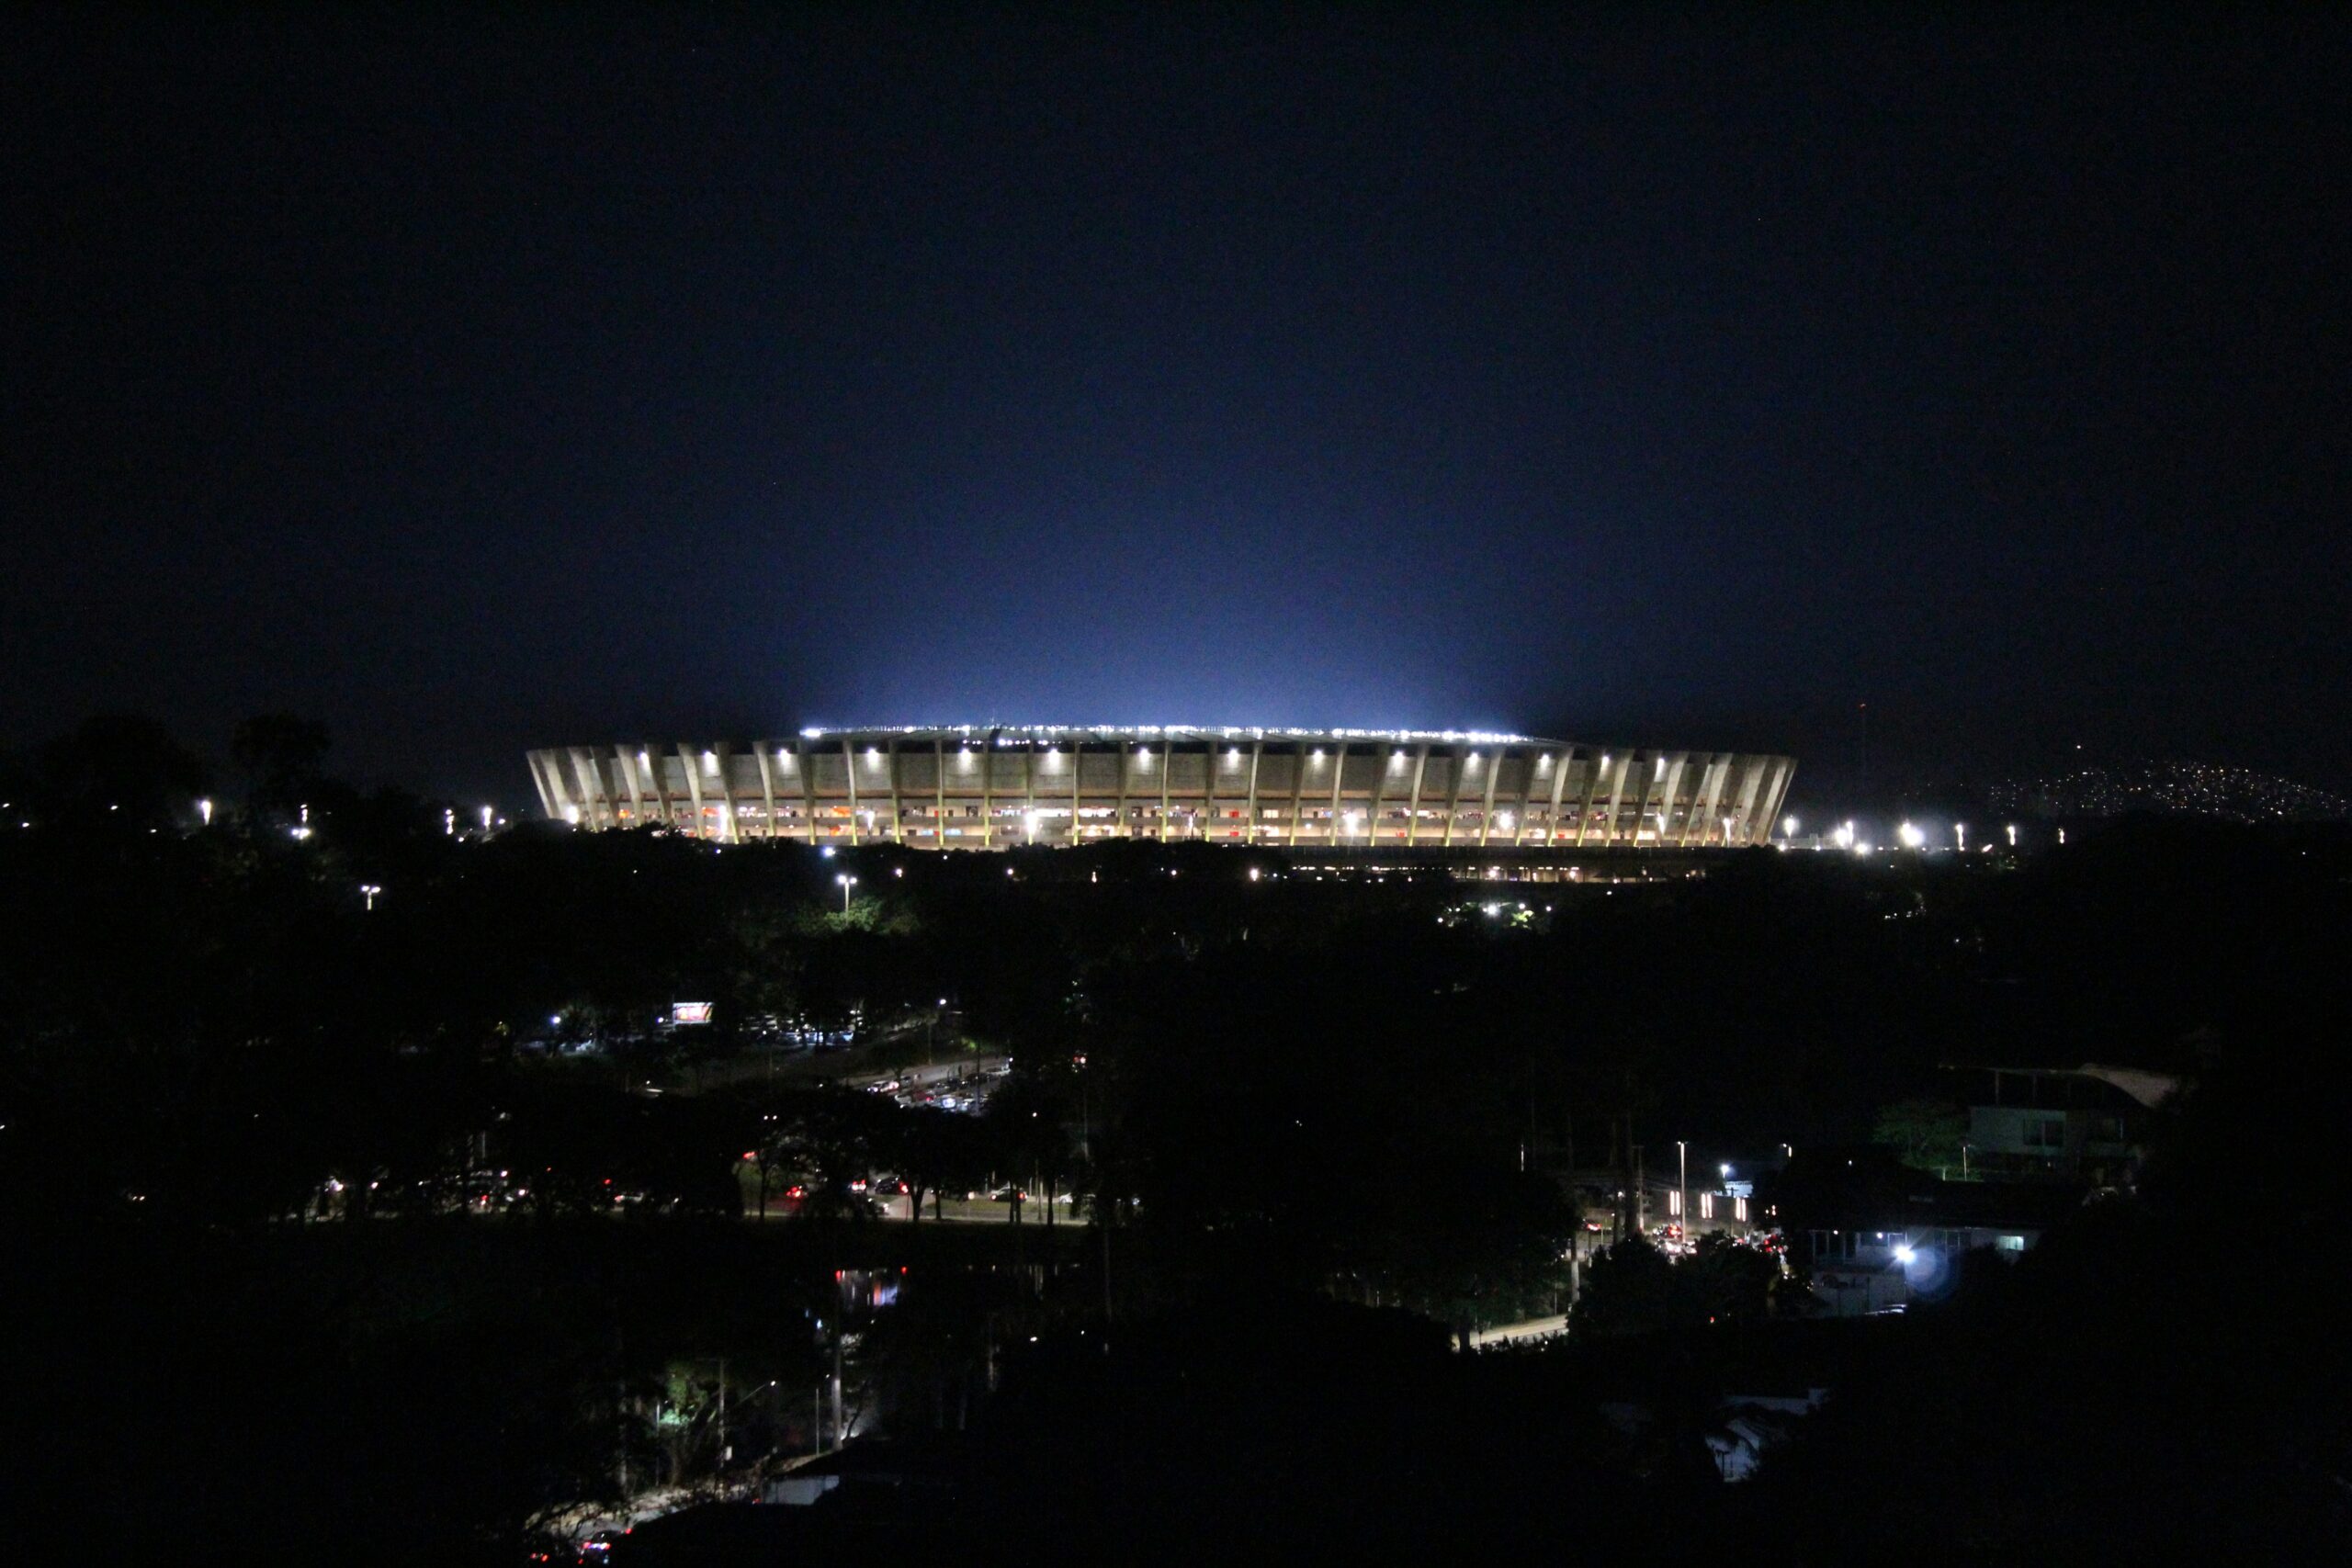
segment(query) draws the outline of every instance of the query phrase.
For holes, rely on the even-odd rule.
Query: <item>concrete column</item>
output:
[[[1172,782],[1172,743],[1163,738],[1159,758],[1160,796],[1159,839],[1163,842],[1168,841],[1170,815]]]
[[[1482,817],[1478,841],[1481,848],[1487,846],[1491,833],[1494,816],[1494,799],[1508,747],[1498,746],[1485,780],[1482,802]]]
[[[1134,755],[1127,750],[1125,742],[1116,743],[1116,755],[1118,762],[1118,786],[1116,814],[1115,819],[1117,827],[1114,836],[1124,838],[1132,836],[1128,815],[1128,802],[1130,770],[1134,762]]]
[[[1001,730],[991,728],[985,739],[981,756],[982,776],[982,843],[984,848],[994,848],[993,784],[993,757]]]
[[[1702,784],[1703,797],[1698,809],[1703,811],[1703,824],[1700,840],[1702,845],[1706,840],[1706,833],[1714,829],[1724,785],[1730,768],[1732,759],[1727,753],[1710,758]],[[1728,834],[1725,840],[1726,848],[1729,843]]]
[[[1524,761],[1522,790],[1516,811],[1512,841],[1514,848],[1523,844],[1528,826],[1528,807],[1532,798],[1539,769],[1539,759],[1546,754],[1539,749],[1531,749]],[[1555,758],[1554,764],[1555,771],[1559,764]]]
[[[1419,827],[1419,809],[1421,798],[1426,766],[1430,748],[1425,741],[1417,750],[1413,767],[1408,810],[1408,820],[1406,840],[1407,847],[1413,847],[1417,844]]]
[[[1604,846],[1613,846],[1618,840],[1618,831],[1625,784],[1638,755],[1637,751],[1630,751],[1617,759],[1615,774],[1611,784],[1611,793],[1604,828]]]
[[[946,849],[945,839],[947,835],[945,810],[946,797],[945,783],[947,772],[944,736],[934,739],[934,778],[936,797],[933,828],[933,849],[943,852]]]
[[[1383,748],[1376,768],[1371,801],[1367,808],[1368,844],[1377,847],[1382,830],[1382,818],[1387,777],[1393,767],[1392,760],[1397,753],[1397,749],[1392,742]]]
[[[1330,799],[1330,840],[1333,847],[1338,847],[1341,838],[1341,820],[1340,813],[1344,778],[1344,766],[1348,751],[1347,744],[1343,741],[1336,744],[1333,761],[1333,777]]]
[[[1550,795],[1545,843],[1556,844],[1560,831],[1559,814],[1564,795],[1565,783],[1575,759],[1576,747],[1566,746],[1555,760],[1553,783]]]
[[[1303,793],[1309,756],[1308,748],[1303,743],[1295,743],[1294,749],[1294,787],[1289,810],[1287,845],[1295,847],[1297,843],[1302,810]]]
[[[712,750],[718,761],[719,800],[718,835],[723,842],[739,842],[741,839],[731,771],[731,742],[714,742]]]
[[[760,776],[767,839],[772,840],[779,836],[771,760],[771,749],[768,741],[754,741],[754,754]]]
[[[1445,823],[1441,847],[1450,847],[1457,821],[1459,797],[1469,762],[1476,751],[1457,749],[1453,763]],[[1480,758],[1479,762],[1484,767],[1486,759]]]
[[[794,755],[794,771],[798,774],[804,797],[804,809],[808,843],[815,844],[819,837],[817,799],[810,760],[809,748],[805,740],[796,740]]]
[[[693,814],[694,834],[699,838],[705,836],[703,798],[698,759],[693,753],[689,743],[678,742],[676,750],[684,771]]]
[[[850,838],[852,846],[862,844],[862,835],[859,822],[860,799],[857,784],[856,760],[852,743],[846,737],[841,744],[844,763],[849,808]]]
[[[1247,805],[1245,814],[1244,844],[1253,846],[1258,842],[1258,784],[1260,764],[1262,754],[1262,738],[1253,739],[1250,761]]]

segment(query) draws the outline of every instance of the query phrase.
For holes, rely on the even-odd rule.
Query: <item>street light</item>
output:
[[[1679,1173],[1678,1183],[1678,1211],[1686,1247],[1691,1233],[1690,1217],[1689,1212],[1687,1174],[1687,1144],[1682,1140],[1677,1140]]]
[[[212,819],[213,803],[209,798],[203,798],[196,802],[202,824],[209,827]]]
[[[2016,848],[2018,840],[2018,829],[2016,824],[2007,824],[2005,829],[2009,848]]]
[[[837,875],[836,880],[842,890],[844,916],[849,912],[851,901],[851,890],[858,880],[855,876],[844,874]]]
[[[366,901],[365,906],[366,910],[372,912],[375,897],[382,892],[381,886],[371,885],[361,885],[360,889]]]
[[[1965,838],[1966,830],[1965,825],[1961,823],[1954,823],[1954,829],[1958,852],[1964,853],[1966,849]]]

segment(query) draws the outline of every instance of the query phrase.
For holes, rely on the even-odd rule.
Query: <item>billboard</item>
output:
[[[714,1004],[707,1001],[695,1002],[677,1002],[673,1004],[671,1020],[672,1025],[707,1024],[711,1023]]]

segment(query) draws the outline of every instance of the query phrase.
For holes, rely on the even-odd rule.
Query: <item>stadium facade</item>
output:
[[[657,825],[724,842],[774,840],[954,850],[1073,845],[1123,838],[1320,849],[1720,849],[1768,842],[1795,773],[1789,756],[1600,746],[1488,732],[1122,727],[916,728],[805,730],[786,740],[548,748],[529,752],[529,765],[548,817],[594,830]]]

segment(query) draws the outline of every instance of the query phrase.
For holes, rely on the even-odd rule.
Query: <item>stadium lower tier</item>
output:
[[[1072,845],[1127,837],[1282,847],[1426,847],[1724,848],[1767,843],[1793,779],[1794,759],[1779,755],[1600,747],[1532,738],[1452,732],[1075,728],[1038,727],[808,731],[789,740],[545,748],[527,756],[547,816],[593,831],[653,826],[727,842],[771,840],[970,851]]]

